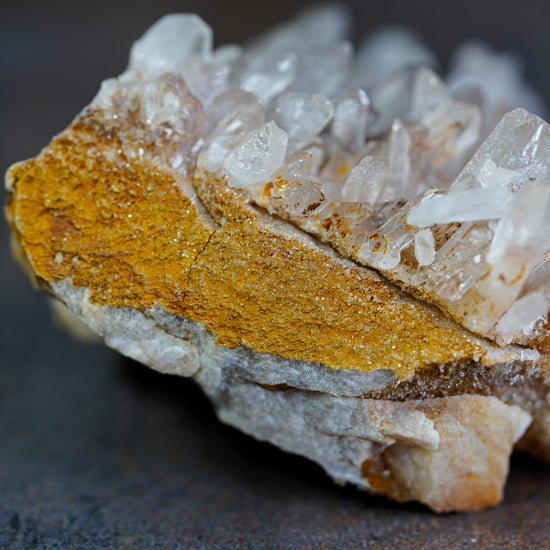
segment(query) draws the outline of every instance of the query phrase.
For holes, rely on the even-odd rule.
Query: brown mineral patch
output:
[[[410,501],[413,497],[398,481],[394,479],[392,472],[389,466],[386,462],[384,452],[377,453],[370,458],[364,461],[361,466],[361,472],[363,477],[373,491],[389,498],[402,502]]]
[[[199,195],[220,228],[200,211],[173,172],[159,168],[145,160],[128,162],[120,151],[115,132],[108,131],[91,114],[80,118],[36,159],[14,166],[9,174],[15,196],[8,203],[8,215],[22,247],[39,280],[54,281],[72,277],[74,286],[90,288],[91,300],[104,305],[146,308],[155,304],[204,324],[217,337],[220,345],[249,348],[290,358],[320,362],[334,368],[356,368],[367,371],[382,368],[393,370],[405,379],[419,366],[462,360],[481,355],[482,349],[475,339],[445,322],[432,310],[403,297],[367,269],[345,266],[332,255],[285,230],[275,230],[233,190],[211,178],[197,180]]]
[[[8,215],[30,263],[39,279],[53,281],[72,277],[75,286],[90,288],[93,301],[106,305],[146,308],[158,302],[174,313],[181,313],[189,268],[210,237],[211,229],[205,220],[200,217],[191,201],[182,192],[172,174],[143,163],[127,164],[125,158],[117,152],[118,144],[114,136],[99,135],[82,119],[52,142],[37,159],[15,165],[9,174],[14,190],[14,199],[8,202]]]
[[[442,322],[436,312],[410,301],[403,300],[396,291],[366,269],[345,266],[334,257],[287,232],[279,232],[265,223],[251,206],[240,206],[239,193],[226,187],[210,176],[203,174],[196,182],[199,195],[214,217],[225,222],[215,233],[192,267],[187,294],[185,315],[200,321],[218,335],[219,343],[231,347],[247,346],[257,351],[273,353],[290,358],[317,361],[335,368],[355,368],[367,371],[383,368],[392,369],[401,378],[408,378],[416,367],[477,356],[482,352],[479,344],[464,333]]]

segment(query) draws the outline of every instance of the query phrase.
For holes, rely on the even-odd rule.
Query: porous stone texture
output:
[[[514,107],[522,97],[536,98],[518,77],[513,97],[490,96],[481,107],[453,94],[432,70],[434,59],[414,35],[381,34],[364,43],[352,64],[352,47],[344,40],[347,12],[330,7],[308,12],[247,46],[212,49],[211,29],[197,16],[175,15],[161,19],[133,46],[128,71],[103,83],[94,101],[35,159],[14,165],[7,174],[8,203],[6,210],[18,256],[41,288],[51,293],[111,347],[162,372],[195,378],[210,398],[222,420],[250,434],[318,462],[333,478],[401,501],[419,500],[437,511],[475,510],[500,501],[513,445],[549,459],[548,257],[547,123],[523,110],[511,111],[492,132],[483,129],[501,106]],[[460,54],[453,82],[470,69],[467,51]],[[469,163],[469,154],[489,134]]]

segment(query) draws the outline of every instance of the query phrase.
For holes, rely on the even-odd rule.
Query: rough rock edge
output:
[[[91,304],[86,289],[75,288],[70,281],[51,283],[52,291],[76,314],[84,320],[114,348],[126,355],[164,372],[193,377],[210,397],[221,420],[255,437],[311,459],[320,464],[337,482],[346,483],[402,501],[419,500],[438,512],[476,510],[501,501],[511,451],[531,422],[531,415],[519,407],[507,405],[495,397],[468,395],[410,400],[405,402],[334,395],[328,392],[349,392],[350,371],[338,371],[317,365],[309,365],[310,379],[296,362],[262,353],[216,346],[214,337],[198,323],[163,312],[159,307],[144,311]],[[360,373],[355,383],[365,391],[386,385],[388,374],[377,371],[373,373]],[[298,382],[314,379],[315,391],[276,386],[277,378],[268,378],[275,373],[288,383],[301,370]]]

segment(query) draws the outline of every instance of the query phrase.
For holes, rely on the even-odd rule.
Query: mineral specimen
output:
[[[413,33],[392,28],[369,37],[356,52],[345,39],[350,20],[345,10],[333,6],[309,10],[242,47],[231,44],[214,49],[211,29],[196,15],[170,15],[161,19],[134,44],[126,72],[104,82],[91,104],[34,159],[14,165],[7,174],[7,214],[20,258],[38,282],[116,350],[163,372],[193,377],[210,397],[221,419],[254,436],[319,462],[333,478],[401,501],[419,500],[437,511],[478,509],[499,502],[514,446],[550,460],[550,126],[520,106],[542,113],[541,101],[521,78],[514,60],[474,43],[461,48],[446,84],[435,72],[435,58]]]

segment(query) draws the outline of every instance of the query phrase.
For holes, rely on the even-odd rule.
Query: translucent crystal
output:
[[[424,45],[419,36],[408,29],[401,27],[387,27],[371,34],[363,41],[358,49],[354,72],[354,80],[352,85],[369,89],[376,84],[384,80],[400,70],[419,66],[437,67],[437,62],[433,53]]]
[[[408,194],[410,175],[410,157],[411,139],[409,134],[401,121],[397,118],[393,123],[389,141],[389,163],[386,184],[384,191],[384,199],[389,200],[406,197],[407,198],[413,198],[407,196]]]
[[[272,121],[260,128],[247,138],[228,156],[223,165],[230,177],[228,183],[233,186],[245,188],[269,179],[277,169],[281,167],[285,157],[288,139],[287,134]]]
[[[256,94],[264,104],[268,104],[281,93],[290,87],[296,78],[298,63],[296,55],[292,53],[279,53],[275,52],[262,55],[246,55],[237,69],[232,79],[232,86]]]
[[[264,111],[256,95],[245,91],[234,89],[230,89],[216,97],[205,114],[201,128],[201,133],[204,137],[208,136],[221,121],[225,121],[221,125],[220,130],[235,132],[236,125],[249,127],[247,132],[264,124]],[[229,114],[231,118],[226,118]],[[244,137],[243,133],[240,137]]]
[[[194,149],[199,139],[199,131],[203,113],[201,104],[193,95],[182,78],[173,74],[165,74],[154,81],[127,80],[114,86],[109,83],[107,87],[101,90],[91,106],[104,110],[104,116],[110,115],[110,123],[113,127],[113,133],[117,132],[121,143],[121,151],[129,160],[144,156],[160,164],[166,163],[187,176],[195,161]],[[131,130],[118,131],[118,126],[132,120]],[[135,143],[141,144],[137,149]]]
[[[398,118],[402,119],[408,112],[410,108],[411,98],[412,91],[416,74],[419,70],[410,68],[398,71],[387,78],[377,83],[368,89],[369,97],[372,103],[372,109],[375,116],[374,120],[369,125],[368,130],[368,134],[372,136],[376,136],[389,130],[394,119]]]
[[[513,198],[513,194],[506,189],[477,189],[475,190],[436,195],[427,198],[410,210],[407,220],[408,224],[418,227],[427,227],[437,224],[443,224],[455,222],[500,219],[504,217]]]
[[[179,72],[183,77],[194,95],[199,98],[204,106],[208,107],[214,98],[227,90],[229,77],[231,73],[231,68],[227,65],[219,62],[207,61],[196,55],[187,57]]]
[[[381,155],[366,155],[351,171],[342,189],[342,196],[345,202],[365,202],[371,205],[375,204],[386,181],[388,170],[388,162],[386,157]]]
[[[468,306],[461,301],[465,296],[469,296],[467,293],[486,272],[485,261],[486,249],[494,234],[486,224],[462,223],[452,234],[450,238],[436,251],[434,261],[423,274],[423,286],[428,289],[444,304],[450,307],[450,311],[459,310],[467,310]]]
[[[497,277],[505,281],[516,281],[519,276],[526,276],[532,266],[540,247],[540,234],[547,236],[550,230],[544,226],[550,206],[550,186],[535,186],[533,187],[525,187],[516,193],[506,216],[500,222],[495,231],[495,235],[488,252],[487,260],[498,273]],[[516,260],[521,257],[525,258],[526,266]],[[524,275],[525,268],[529,269]]]
[[[490,268],[489,276],[480,280],[477,286],[477,293],[484,298],[475,304],[470,305],[466,321],[473,330],[487,332],[511,306],[520,294],[522,288],[531,271],[539,250],[538,234],[543,231],[548,237],[548,229],[542,225],[547,218],[550,204],[550,186],[538,186],[536,187],[525,187],[517,193],[507,215],[499,222],[487,254],[486,261]]]
[[[143,36],[133,44],[130,55],[129,69],[138,73],[145,78],[154,78],[166,72],[178,72],[184,67],[186,58],[192,55],[198,55],[205,58],[212,52],[212,30],[199,16],[191,14],[171,14],[163,17],[147,30]]]
[[[412,201],[400,208],[379,227],[371,231],[365,235],[365,240],[358,253],[358,259],[362,262],[382,270],[393,270],[398,266],[401,260],[402,252],[412,244],[414,240],[416,231],[412,230],[408,226],[406,221],[409,210],[416,201]],[[425,193],[425,197],[429,197],[434,192],[430,190]],[[421,196],[416,200],[422,200]]]
[[[241,59],[243,55],[243,49],[241,45],[235,44],[224,44],[214,50],[213,55],[213,60],[218,63],[228,65],[233,65]]]
[[[277,26],[257,38],[248,46],[247,51],[256,55],[263,55],[267,53],[283,53],[291,51],[302,53],[317,45],[341,41],[347,37],[351,22],[351,13],[343,4],[325,4],[305,9],[294,18],[288,22]]]
[[[265,123],[265,115],[257,97],[253,94],[237,90],[228,90],[227,92],[217,97],[211,106],[203,123],[201,132],[205,140],[201,152],[200,160],[203,167],[214,172],[220,167],[231,152],[246,136]]]
[[[332,118],[334,111],[333,103],[322,95],[290,92],[282,95],[278,98],[274,119],[278,126],[288,133],[289,143],[289,153],[291,154],[305,147],[322,131]]]
[[[292,91],[317,93],[330,96],[338,90],[344,83],[351,67],[353,52],[351,44],[347,42],[319,45],[305,52],[300,58],[297,78],[292,87]]]
[[[435,256],[434,237],[430,229],[422,229],[424,230],[417,232],[414,238],[414,253],[418,263],[421,266],[429,265],[433,263]]]
[[[421,69],[416,73],[413,86],[410,109],[405,117],[408,122],[419,124],[427,129],[426,142],[425,146],[431,153],[433,165],[443,170],[446,164],[451,164],[451,173],[454,178],[463,165],[463,157],[470,154],[472,146],[479,141],[481,129],[481,114],[478,107],[455,101],[441,79],[429,69]]]
[[[320,187],[315,184],[314,178],[300,178],[300,181],[296,180],[286,180],[283,174],[283,178],[280,184],[275,186],[272,192],[272,197],[276,202],[277,205],[286,216],[295,217],[307,217],[314,213],[321,205],[325,200],[325,196]],[[278,208],[270,211],[277,214]]]
[[[471,98],[477,90],[480,104],[484,114],[483,136],[487,135],[494,127],[505,113],[517,107],[522,107],[539,116],[545,116],[546,110],[543,101],[538,95],[523,79],[521,75],[521,65],[517,56],[509,53],[498,53],[485,44],[477,41],[469,41],[458,48],[453,59],[452,68],[447,79],[450,88],[455,95]]]
[[[517,171],[522,182],[514,187],[518,188],[525,184],[548,183],[548,170],[550,155],[550,126],[538,117],[529,113],[523,109],[515,109],[504,116],[501,121],[489,136],[482,144],[459,176],[457,180],[479,173],[488,159],[492,160],[496,166],[502,169]]]
[[[515,302],[505,314],[501,318],[495,327],[496,331],[504,343],[510,343],[512,337],[518,333],[529,334],[537,321],[546,317],[549,304],[548,301],[543,294],[536,292],[524,296]]]
[[[370,102],[365,90],[358,89],[351,92],[346,96],[337,101],[335,111],[332,127],[332,133],[345,149],[354,152],[358,151],[364,144],[366,136],[367,119]]]

